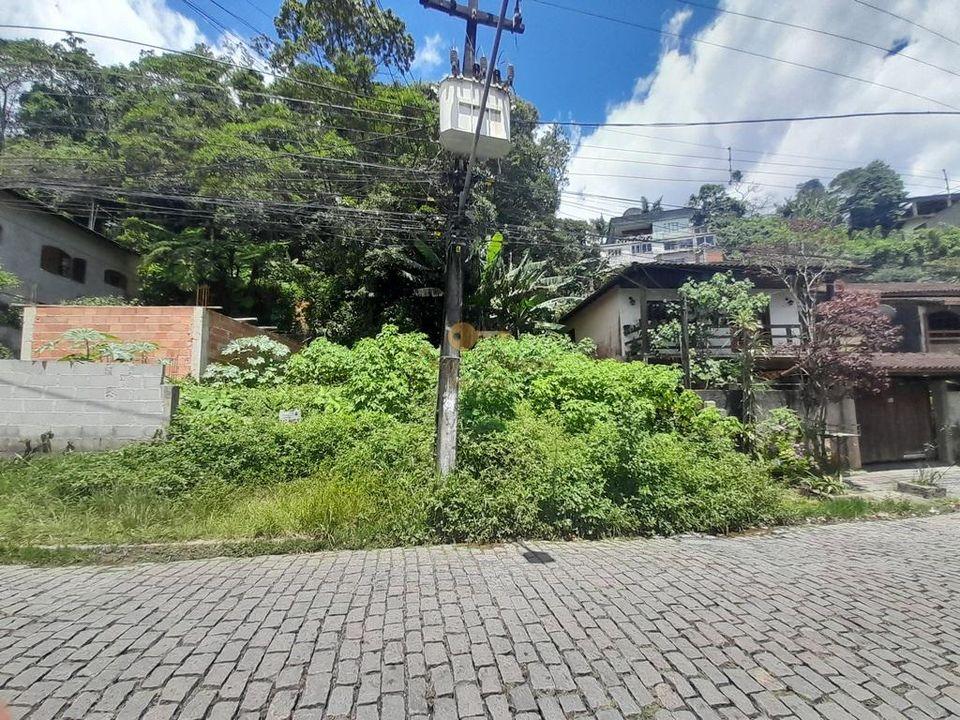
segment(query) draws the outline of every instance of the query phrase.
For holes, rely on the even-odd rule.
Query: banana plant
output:
[[[561,327],[553,321],[558,307],[576,298],[564,293],[565,289],[576,279],[571,274],[551,274],[547,261],[534,260],[527,251],[515,259],[513,253],[505,252],[505,242],[502,234],[498,232],[486,238],[481,254],[482,262],[479,285],[470,303],[479,311],[482,327],[507,331],[515,335],[539,331],[556,330]]]

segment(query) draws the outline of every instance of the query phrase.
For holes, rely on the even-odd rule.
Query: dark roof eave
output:
[[[69,224],[102,242],[108,243],[126,252],[135,256],[140,257],[140,253],[96,231],[91,229],[68,216],[61,213],[14,188],[4,187],[0,187],[0,192],[6,192],[29,204],[40,209],[56,219]]]

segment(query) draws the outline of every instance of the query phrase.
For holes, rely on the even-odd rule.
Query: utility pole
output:
[[[460,4],[453,0],[420,0],[420,4],[426,8],[440,11],[452,16],[466,21],[466,35],[464,47],[464,57],[463,66],[465,75],[471,73],[476,59],[477,29],[479,25],[503,29],[521,35],[525,30],[519,10],[515,11],[514,19],[508,21],[505,17],[505,11],[498,16],[478,9],[479,0],[469,0],[467,5]],[[492,54],[491,63],[496,65],[496,48]]]
[[[734,175],[732,159],[732,146],[728,146],[728,185],[732,186],[734,181]]]
[[[460,338],[455,336],[461,319],[463,294],[463,264],[464,244],[460,232],[470,190],[490,87],[496,70],[498,52],[503,30],[521,34],[524,30],[518,0],[513,21],[505,19],[509,0],[503,0],[498,18],[478,9],[479,0],[472,0],[465,6],[451,0],[420,0],[421,5],[466,20],[466,34],[464,48],[464,75],[473,74],[478,66],[476,59],[477,27],[483,25],[496,27],[496,34],[487,71],[471,150],[466,169],[464,183],[459,195],[457,213],[452,225],[446,253],[445,268],[444,317],[438,385],[436,450],[438,470],[442,477],[448,475],[456,468],[458,425]]]
[[[943,169],[942,171],[945,182],[947,198],[947,206],[950,207],[952,206],[952,198],[950,184],[948,175],[946,169]]]

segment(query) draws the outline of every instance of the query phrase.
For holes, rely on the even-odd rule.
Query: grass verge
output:
[[[242,557],[384,547],[374,533],[361,531],[354,525],[350,527],[331,515],[331,509],[323,504],[320,518],[310,514],[311,500],[301,503],[290,500],[297,495],[295,488],[285,487],[276,498],[263,491],[230,504],[229,512],[219,505],[209,507],[217,513],[205,522],[195,516],[191,524],[174,527],[156,523],[157,519],[173,517],[169,508],[158,508],[155,513],[147,513],[154,521],[150,526],[155,534],[151,537],[141,532],[135,537],[114,535],[112,530],[103,542],[90,543],[55,535],[53,527],[44,532],[47,541],[21,542],[0,539],[0,564],[21,564],[33,566],[114,565],[138,562],[161,562],[219,557]],[[887,498],[879,499],[850,495],[822,499],[808,497],[788,490],[785,494],[776,526],[816,525],[863,520],[881,520],[928,516],[960,511],[960,503],[954,500],[927,501]],[[91,529],[89,522],[67,522],[65,527]],[[261,536],[242,537],[235,534],[244,530]],[[199,532],[206,535],[205,539],[188,539]],[[309,528],[311,535],[294,534]]]

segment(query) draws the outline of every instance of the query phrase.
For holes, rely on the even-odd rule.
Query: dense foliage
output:
[[[55,518],[61,533],[90,540],[105,533],[114,537],[285,536],[304,533],[336,546],[437,541],[488,541],[516,537],[559,537],[731,530],[777,519],[782,495],[764,463],[738,451],[741,423],[703,406],[693,393],[681,390],[676,369],[593,359],[591,346],[549,336],[486,339],[463,356],[463,419],[459,471],[443,481],[434,476],[432,450],[437,350],[422,336],[389,328],[349,349],[320,339],[286,364],[286,381],[247,388],[242,377],[234,385],[185,384],[169,439],[110,452],[34,458],[0,465],[0,536],[37,539]],[[102,507],[118,508],[108,530],[91,530],[83,520]],[[142,518],[137,528],[126,524],[130,507],[160,519]],[[299,408],[301,422],[281,422],[279,412]],[[173,527],[160,521],[177,511],[186,519]]]
[[[280,43],[264,43],[260,59],[241,46],[218,54],[203,45],[182,54],[147,52],[128,65],[102,66],[77,37],[51,45],[35,40],[0,40],[0,146],[6,185],[21,188],[143,254],[140,297],[145,304],[192,303],[198,296],[234,315],[250,316],[302,337],[324,336],[345,343],[372,335],[385,323],[437,335],[440,324],[444,236],[463,171],[439,146],[436,88],[428,84],[379,81],[379,70],[405,72],[413,55],[413,41],[395,14],[368,0],[341,0],[320,3],[285,0],[275,23]],[[570,145],[559,129],[539,133],[537,109],[516,97],[512,114],[513,151],[501,163],[478,165],[467,224],[458,230],[473,246],[497,229],[506,237],[507,256],[544,276],[569,278],[566,294],[579,295],[591,288],[591,273],[577,272],[585,259],[598,266],[598,252],[588,246],[588,224],[555,218]],[[467,298],[480,283],[481,262],[467,263]],[[466,320],[479,320],[482,308],[476,302],[468,306]],[[523,289],[508,301],[526,302]],[[520,282],[538,284],[527,272]]]

